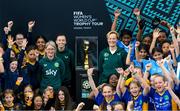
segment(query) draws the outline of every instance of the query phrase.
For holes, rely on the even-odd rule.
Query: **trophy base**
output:
[[[80,67],[76,68],[76,96],[77,102],[80,102],[84,100],[88,100],[87,99],[91,91],[91,89],[88,84],[87,81],[88,81],[87,70],[84,69],[84,67]],[[95,68],[93,72],[94,74],[93,78],[95,82],[95,84],[97,84],[99,80],[98,77],[99,76],[98,73],[97,69]]]

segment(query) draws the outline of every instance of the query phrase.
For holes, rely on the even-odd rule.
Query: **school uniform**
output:
[[[116,92],[113,96],[113,99],[109,102],[107,102],[102,94],[101,90],[95,98],[95,100],[98,106],[102,105],[102,104],[106,106],[109,105],[113,106],[113,104],[117,103],[115,102],[120,102],[121,100],[121,99]]]
[[[3,104],[5,111],[11,111],[18,110],[22,110],[22,105],[20,104],[15,103],[15,105],[13,102],[12,106],[9,106],[5,104]]]
[[[23,82],[25,86],[26,85],[30,84],[33,88],[34,89],[40,88],[38,87],[40,86],[39,83],[40,85],[39,78],[40,74],[38,72],[39,67],[39,63],[38,62],[32,63],[28,61],[27,61],[25,66],[21,69],[23,76],[22,74],[23,78]]]
[[[131,62],[134,58],[135,60],[135,46],[136,40],[134,39],[132,40],[131,40],[130,44],[132,44],[132,51],[130,57]],[[128,53],[129,51],[129,47],[125,45],[122,41],[118,40],[117,42],[117,46],[123,49]]]
[[[155,60],[149,59],[151,60],[146,60],[144,59],[142,60],[143,72],[145,72],[145,68],[147,64],[151,63],[151,68],[149,72],[150,75],[157,74],[162,75],[163,72],[162,71],[161,67],[157,64]],[[168,63],[166,61],[164,64],[165,68],[169,71]]]
[[[38,62],[39,61],[43,58],[44,58],[45,54],[45,50],[44,52],[40,52],[39,50]]]
[[[3,32],[1,42],[4,47],[4,50],[6,50],[8,46],[7,47],[8,42],[7,41],[7,36],[9,35],[7,35],[4,33]]]
[[[140,67],[144,73],[145,71],[145,67],[149,62],[149,60],[143,59],[140,60],[142,61],[133,60],[133,63],[135,67]]]
[[[169,90],[165,90],[162,94],[159,94],[158,91],[157,93],[155,89],[151,88],[150,87],[150,91],[148,95],[149,96],[154,100],[155,110],[159,111],[162,110],[166,111],[169,110],[177,110],[177,106],[173,100],[169,92],[167,91]]]
[[[148,110],[153,110],[154,111],[155,109],[154,105],[155,107],[154,102],[154,101],[152,97],[148,97]]]
[[[174,89],[174,93],[179,97],[180,97],[180,84],[176,85],[175,83]]]
[[[139,94],[137,97],[132,97],[130,92],[129,92],[127,88],[125,92],[122,96],[122,100],[125,101],[126,104],[128,104],[128,100],[129,101],[133,100],[134,104],[134,109],[132,110],[140,111],[144,110],[148,110],[148,96],[144,96],[140,91]]]
[[[12,72],[10,69],[10,54],[11,50],[12,49],[8,48],[5,53],[4,56],[4,60],[6,61],[4,67],[5,65],[5,71],[3,76],[4,80],[4,89],[13,89],[15,87],[17,78],[22,75],[20,73],[20,72],[23,59],[24,55],[24,50],[22,49],[20,53],[20,55],[19,53],[17,60],[18,58],[18,65],[16,71]]]

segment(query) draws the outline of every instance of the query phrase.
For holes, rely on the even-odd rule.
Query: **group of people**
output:
[[[99,72],[100,74],[99,85],[97,88],[92,77],[93,72],[93,68],[88,69],[87,73],[89,82],[92,90],[92,94],[90,94],[90,98],[95,100],[99,110],[129,110],[127,111],[136,110],[180,110],[180,83],[179,73],[180,67],[179,63],[180,59],[179,53],[180,39],[180,25],[175,28],[165,21],[160,21],[160,23],[168,28],[172,36],[172,40],[168,39],[168,35],[164,31],[157,28],[154,29],[153,32],[148,35],[142,35],[144,27],[144,20],[141,19],[140,14],[140,10],[136,9],[135,8],[134,13],[138,19],[137,20],[138,32],[136,37],[132,37],[132,32],[127,29],[121,30],[120,35],[116,31],[116,24],[121,13],[117,9],[114,13],[114,20],[111,29],[111,31],[107,33],[107,37],[108,47],[101,51],[99,57]]]
[[[74,70],[74,55],[72,51],[66,47],[67,40],[65,35],[61,34],[57,36],[56,41],[48,41],[44,36],[40,35],[34,39],[32,32],[35,24],[35,21],[28,22],[28,27],[27,36],[17,32],[14,38],[11,30],[13,26],[13,21],[9,21],[4,29],[4,33],[2,37],[0,48],[0,89],[1,94],[0,98],[1,102],[1,109],[10,110],[46,110],[55,109],[60,110],[73,109],[77,106],[75,106],[69,93],[69,90],[71,90],[71,83],[72,73]]]
[[[134,11],[134,13],[137,17],[138,32],[136,37],[132,37],[132,32],[127,29],[121,30],[120,35],[116,31],[116,24],[120,15],[119,9],[114,12],[114,20],[111,29],[107,34],[106,39],[107,39],[108,47],[104,49],[99,53],[98,66],[99,79],[97,88],[92,76],[93,74],[93,68],[92,67],[87,70],[87,75],[92,91],[89,95],[88,99],[94,101],[93,110],[129,110],[127,111],[136,110],[180,110],[180,84],[179,71],[180,63],[179,65],[180,58],[179,54],[180,26],[176,28],[172,27],[168,22],[162,21],[169,29],[173,39],[170,41],[166,33],[157,28],[153,30],[152,34],[142,36],[144,26],[140,17],[140,11]],[[9,21],[4,28],[4,32],[0,46],[0,101],[0,110],[73,110],[80,111],[85,104],[81,102],[78,104],[74,102],[69,91],[72,92],[72,78],[75,74],[75,63],[74,65],[75,58],[72,50],[66,47],[67,39],[64,34],[57,35],[56,41],[48,41],[44,36],[40,35],[34,39],[32,32],[35,24],[35,21],[28,22],[28,30],[26,35],[19,33],[17,33],[14,38],[11,30],[13,26],[13,21]]]

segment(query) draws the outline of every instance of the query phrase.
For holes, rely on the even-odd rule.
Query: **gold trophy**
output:
[[[84,64],[84,68],[86,71],[89,67],[88,55],[89,41],[88,40],[84,40],[84,47],[85,57]]]

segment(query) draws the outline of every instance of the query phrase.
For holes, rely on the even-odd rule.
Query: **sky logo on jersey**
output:
[[[56,76],[57,72],[57,70],[49,69],[50,70],[46,70],[46,75],[51,75]]]

